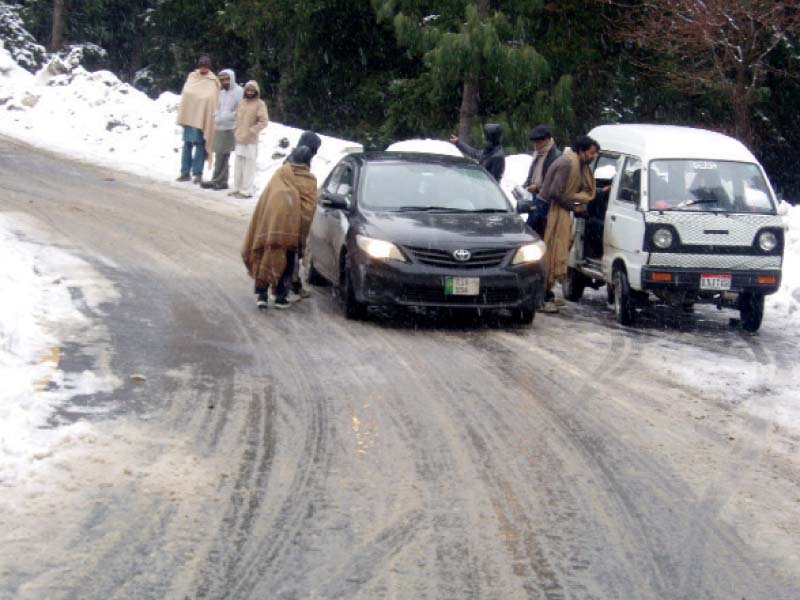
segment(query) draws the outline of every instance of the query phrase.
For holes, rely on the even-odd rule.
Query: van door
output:
[[[645,231],[644,213],[641,209],[642,193],[643,166],[640,158],[626,155],[620,175],[612,188],[606,213],[603,241],[604,249],[602,263],[604,275],[610,281],[614,261],[618,258],[622,258],[627,266],[629,282],[632,288],[641,290],[641,270],[646,258],[642,250]]]

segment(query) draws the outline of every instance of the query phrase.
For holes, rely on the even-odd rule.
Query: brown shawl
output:
[[[251,219],[242,248],[241,253],[245,265],[251,277],[256,278],[257,287],[276,286],[286,266],[286,250],[298,249],[301,245],[301,231],[303,220],[303,197],[313,185],[314,195],[316,191],[316,179],[305,165],[286,163],[275,173],[261,195]]]
[[[198,71],[193,71],[187,78],[182,91],[177,120],[178,125],[193,127],[202,130],[205,140],[206,160],[210,163],[212,159],[214,128],[214,113],[216,109],[221,85],[215,74],[209,71],[205,76]]]
[[[582,165],[577,154],[568,150],[552,164],[543,182],[541,194],[550,204],[544,239],[547,249],[545,257],[545,263],[547,274],[547,290],[551,290],[555,282],[562,279],[566,275],[569,252],[572,240],[572,215],[574,203],[589,204],[595,197],[595,181],[589,165]]]

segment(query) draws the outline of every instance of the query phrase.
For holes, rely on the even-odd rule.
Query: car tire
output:
[[[582,297],[587,284],[587,280],[585,276],[574,268],[568,267],[567,272],[562,284],[562,290],[565,299],[574,302],[578,302]]]
[[[535,317],[535,307],[532,305],[517,308],[515,316],[517,322],[524,325],[530,325],[533,321]]]
[[[310,256],[309,258],[307,274],[307,282],[311,285],[317,286],[321,286],[327,283],[327,281],[317,270],[314,265],[313,257]]]
[[[613,286],[611,282],[606,282],[607,302],[608,305],[613,305],[615,301],[615,296]]]
[[[358,320],[366,318],[368,305],[357,300],[354,287],[349,259],[346,255],[345,261],[341,294],[344,315],[347,319]]]
[[[752,333],[757,331],[760,327],[762,322],[764,311],[764,295],[752,292],[743,292],[739,295],[738,302],[742,329]]]
[[[619,266],[615,268],[613,275],[614,304],[617,321],[621,324],[626,326],[630,326],[634,324],[636,319],[636,304],[635,299],[629,285],[626,270],[624,266]]]

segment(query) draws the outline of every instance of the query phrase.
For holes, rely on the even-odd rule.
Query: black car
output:
[[[346,315],[351,318],[364,317],[368,305],[400,305],[500,309],[511,309],[518,321],[530,323],[543,299],[544,277],[544,243],[522,220],[492,177],[475,163],[459,157],[413,153],[383,152],[348,155],[339,162],[320,189],[317,208],[308,237],[308,279],[311,284],[321,284],[323,278],[338,286]]]

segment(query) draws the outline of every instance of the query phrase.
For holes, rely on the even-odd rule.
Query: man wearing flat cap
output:
[[[545,124],[539,124],[529,132],[529,138],[533,143],[534,147],[533,158],[524,187],[535,196],[541,191],[542,183],[550,166],[562,153],[555,144],[549,127]],[[528,215],[528,224],[539,236],[543,238],[547,220],[547,206],[542,204],[541,200],[537,199],[536,206]]]

